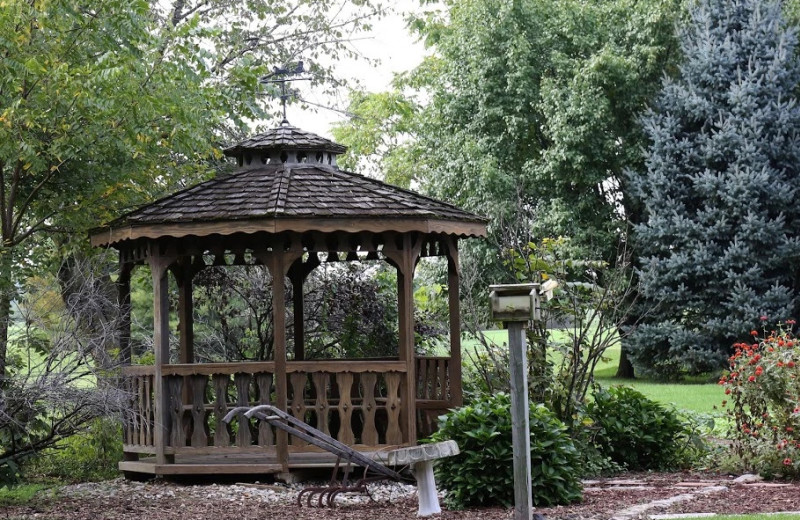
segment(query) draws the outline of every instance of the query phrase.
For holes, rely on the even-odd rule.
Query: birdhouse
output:
[[[518,322],[537,321],[541,320],[540,295],[540,284],[535,283],[522,284],[490,285],[490,316],[493,321],[510,322]]]

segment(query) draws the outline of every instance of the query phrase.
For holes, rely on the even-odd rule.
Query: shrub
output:
[[[29,465],[27,473],[32,477],[71,482],[94,481],[112,478],[119,476],[117,465],[122,458],[122,435],[119,422],[104,418],[91,421],[86,430],[60,441],[54,447],[43,451]]]
[[[755,470],[767,476],[781,475],[800,476],[800,343],[788,328],[795,324],[793,320],[788,321],[759,341],[757,331],[752,331],[753,342],[734,344],[735,352],[729,359],[730,369],[720,380],[731,402],[728,412],[734,426],[731,433],[734,451],[748,470]]]
[[[613,462],[625,466],[628,470],[647,469],[669,469],[680,465],[686,460],[687,448],[697,446],[701,441],[698,436],[692,436],[688,425],[681,420],[677,413],[650,399],[632,388],[623,386],[616,386],[606,390],[597,387],[594,401],[587,406],[587,413],[597,428],[595,442],[601,452],[611,458]]]
[[[436,480],[447,490],[447,502],[451,507],[460,508],[469,506],[498,504],[509,507],[513,504],[513,451],[511,437],[511,417],[510,396],[504,392],[493,396],[482,396],[469,405],[453,411],[441,418],[439,430],[431,437],[431,441],[456,440],[460,449],[460,455],[441,460],[436,469]],[[530,408],[530,426],[533,502],[537,506],[564,504],[579,500],[581,495],[579,455],[561,422],[541,404]]]

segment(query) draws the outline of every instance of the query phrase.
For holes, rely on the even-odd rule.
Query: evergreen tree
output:
[[[798,315],[798,258],[800,254],[800,206],[796,201],[800,162],[800,110],[793,95],[800,79],[795,32],[784,27],[780,2],[753,0],[700,0],[691,7],[689,22],[680,35],[685,61],[676,80],[666,79],[659,97],[644,121],[650,142],[644,174],[629,174],[634,193],[645,209],[646,219],[636,229],[645,296],[656,307],[649,322],[639,326],[631,345],[637,363],[665,376],[703,372],[720,366],[733,342],[744,339],[763,315],[772,322]]]

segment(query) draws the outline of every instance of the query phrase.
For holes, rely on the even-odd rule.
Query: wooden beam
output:
[[[407,234],[402,236],[402,245],[399,249],[388,244],[384,247],[383,251],[388,261],[397,268],[398,312],[399,344],[399,359],[406,363],[406,374],[401,388],[402,412],[401,418],[405,443],[415,445],[417,441],[416,424],[416,362],[414,340],[414,317],[413,280],[415,267],[419,259],[422,242],[420,235]]]
[[[273,243],[273,251],[261,250],[255,253],[262,264],[268,266],[272,279],[273,317],[274,343],[275,383],[276,400],[275,404],[281,411],[288,411],[287,369],[286,342],[285,280],[290,265],[304,254],[298,240],[296,246],[287,251]],[[278,430],[276,437],[276,444],[278,463],[282,465],[284,471],[288,471],[288,435],[284,430]]]
[[[463,406],[462,376],[461,330],[459,284],[460,270],[457,243],[457,238],[450,236],[447,240],[448,286],[449,325],[450,339],[450,362],[448,366],[450,390],[450,407],[458,407]]]
[[[91,246],[105,246],[129,240],[162,238],[167,236],[177,238],[190,236],[199,237],[206,237],[210,235],[223,235],[265,233],[271,234],[316,232],[325,233],[345,232],[352,233],[370,232],[380,234],[388,232],[404,233],[443,234],[467,237],[486,237],[486,223],[482,221],[460,221],[435,219],[373,218],[354,217],[321,219],[317,218],[261,219],[225,221],[166,223],[142,225],[128,225],[113,229],[109,228],[95,231],[91,236]]]
[[[294,353],[294,360],[301,361],[305,359],[304,300],[304,282],[312,271],[321,264],[317,252],[310,252],[306,261],[304,263],[302,255],[293,261],[288,271],[288,276],[291,282],[293,294],[292,298],[293,306]]]
[[[131,364],[131,349],[130,345],[131,333],[131,304],[130,291],[131,275],[135,264],[128,262],[120,262],[120,270],[117,282],[118,304],[120,309],[121,317],[119,325],[119,361],[122,366],[127,366]]]
[[[290,279],[292,286],[293,319],[294,341],[294,359],[300,361],[305,359],[304,306],[304,293],[303,289],[304,283],[304,278],[300,272],[293,275]]]
[[[121,257],[119,274],[117,282],[118,302],[120,313],[119,330],[118,328],[119,340],[119,362],[122,367],[129,367],[132,361],[131,344],[131,307],[130,288],[131,276],[135,265],[131,262],[124,262]],[[123,461],[136,461],[140,458],[138,453],[127,451],[123,449]],[[130,417],[123,418],[123,424],[128,424]],[[123,432],[123,441],[126,440]],[[123,380],[123,386],[127,382]]]
[[[153,282],[154,312],[154,352],[155,356],[154,371],[154,390],[155,412],[154,443],[156,450],[156,460],[158,464],[165,464],[169,462],[165,449],[168,441],[169,411],[169,391],[162,373],[162,367],[169,363],[169,312],[168,289],[168,269],[175,259],[174,255],[164,255],[160,252],[157,244],[151,244],[148,259],[150,265]]]
[[[176,280],[178,288],[178,313],[179,323],[178,327],[179,337],[179,363],[185,364],[194,363],[193,307],[193,280],[195,273],[194,268],[191,264],[191,258],[186,258],[187,261],[182,263],[178,268],[173,270]]]

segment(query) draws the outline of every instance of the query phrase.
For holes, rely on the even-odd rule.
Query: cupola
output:
[[[239,166],[244,169],[261,168],[265,165],[296,164],[306,164],[325,165],[336,168],[336,157],[346,151],[346,147],[313,133],[299,129],[285,122],[277,127],[251,137],[223,150],[224,155],[236,158]]]

